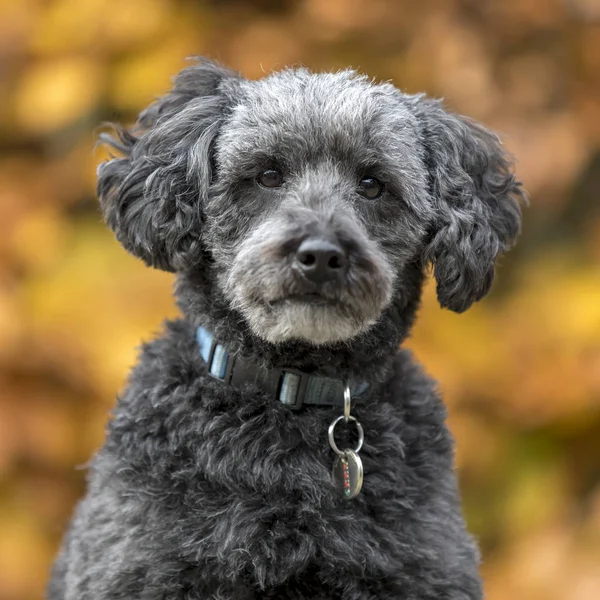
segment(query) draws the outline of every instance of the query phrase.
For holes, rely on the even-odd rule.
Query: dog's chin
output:
[[[247,306],[243,313],[253,332],[258,336],[272,343],[280,343],[293,340],[307,341],[315,345],[320,345],[349,340],[369,328],[377,319],[361,318],[345,305],[319,297],[292,296],[282,300],[262,305]]]

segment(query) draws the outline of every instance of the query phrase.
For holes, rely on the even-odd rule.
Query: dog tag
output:
[[[351,499],[357,496],[361,489],[363,481],[363,468],[361,460],[356,452],[348,449],[336,457],[333,467],[333,478],[336,485],[342,492],[346,499]]]

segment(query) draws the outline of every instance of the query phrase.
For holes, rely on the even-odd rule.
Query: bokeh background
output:
[[[125,253],[103,226],[94,195],[94,171],[103,151],[93,151],[96,127],[106,119],[131,122],[139,110],[168,89],[171,76],[185,65],[186,55],[210,55],[254,78],[287,64],[329,70],[352,66],[380,79],[390,79],[407,91],[443,96],[451,109],[473,116],[501,132],[518,161],[518,170],[532,197],[519,246],[503,260],[492,295],[461,317],[438,308],[431,284],[410,346],[442,386],[450,410],[450,425],[457,440],[457,459],[468,524],[481,542],[487,597],[491,600],[598,600],[600,593],[600,0],[288,0],[222,1],[133,0],[0,0],[0,599],[7,600],[41,599],[48,569],[73,506],[83,489],[83,466],[102,440],[104,423],[142,339],[149,339],[165,317],[177,314],[171,298],[172,276],[148,269]]]

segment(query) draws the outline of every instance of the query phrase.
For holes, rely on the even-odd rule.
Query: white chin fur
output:
[[[337,308],[330,306],[322,306],[306,305],[287,302],[279,306],[268,310],[256,309],[245,315],[254,333],[273,344],[295,339],[305,340],[317,345],[347,340],[355,336],[370,326],[372,322],[359,322],[341,314]]]

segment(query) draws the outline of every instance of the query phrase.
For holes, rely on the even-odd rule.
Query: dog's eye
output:
[[[275,188],[280,187],[283,183],[283,177],[281,173],[276,170],[270,169],[262,172],[257,179],[260,185],[269,188]]]
[[[384,187],[382,183],[375,178],[368,176],[360,180],[357,192],[361,195],[369,199],[375,199],[381,196],[383,192]]]

